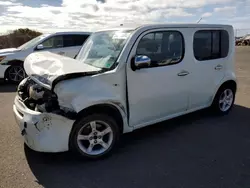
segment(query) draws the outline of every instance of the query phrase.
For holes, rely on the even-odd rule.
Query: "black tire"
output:
[[[232,85],[228,84],[229,85],[225,85],[220,88],[219,89],[217,92],[212,104],[211,107],[212,112],[217,115],[225,115],[229,113],[232,109],[234,105],[235,97],[236,90]],[[225,91],[231,91],[232,93],[232,98],[233,96],[232,103],[228,108],[225,109],[227,110],[222,110],[222,108],[220,102],[222,96]]]
[[[10,66],[7,70],[5,74],[5,78],[7,79],[9,83],[18,84],[26,77],[26,74],[24,69],[23,66],[15,65],[14,66]],[[20,74],[23,74],[23,77],[22,77],[19,75],[18,74],[15,78],[15,75],[11,74],[17,70],[18,71],[19,71],[23,72]]]
[[[92,114],[76,121],[71,132],[69,140],[69,145],[70,151],[72,151],[83,157],[90,159],[97,159],[105,157],[111,154],[118,142],[119,142],[120,134],[119,128],[115,119],[105,114]],[[78,134],[83,127],[85,127],[84,125],[88,124],[94,121],[100,121],[104,122],[109,125],[112,131],[113,137],[113,138],[112,142],[107,150],[102,153],[94,155],[91,155],[85,152],[79,147],[78,140],[77,141]],[[89,143],[90,145],[90,140]]]

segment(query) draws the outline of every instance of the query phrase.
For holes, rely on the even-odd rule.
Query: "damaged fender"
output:
[[[94,77],[85,77],[65,82],[66,83],[58,83],[55,88],[55,92],[58,97],[59,105],[62,106],[73,109],[77,113],[78,113],[85,109],[92,106],[99,105],[111,105],[117,109],[118,109],[122,117],[123,121],[123,127],[124,133],[132,131],[132,127],[129,127],[128,124],[126,104],[122,101],[123,96],[117,95],[115,94],[123,92],[113,91],[123,89],[118,86],[115,86],[105,81],[105,75],[99,75]]]
[[[86,97],[84,101],[82,98],[82,96],[80,96],[76,98],[74,98],[71,104],[75,111],[78,113],[82,110],[92,106],[99,105],[107,105],[107,104],[112,106],[119,110],[123,120],[123,133],[131,132],[133,130],[131,126],[130,128],[128,125],[127,113],[126,110],[125,105],[120,102],[119,98],[115,98],[115,96],[106,95],[106,98],[104,94],[101,98],[101,96],[95,96],[93,93],[92,95],[88,95],[88,97]],[[98,100],[96,100],[97,98],[98,97]]]
[[[124,106],[118,101],[110,100],[104,100],[96,102],[93,101],[89,103],[84,103],[78,104],[75,100],[72,104],[77,111],[78,114],[81,110],[86,109],[89,107],[97,105],[110,105],[114,107],[119,110],[120,113],[122,117],[123,121],[123,133],[131,132],[133,129],[133,127],[129,127],[128,122],[126,110]]]

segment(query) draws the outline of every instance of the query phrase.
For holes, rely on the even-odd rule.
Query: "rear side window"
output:
[[[151,60],[151,67],[164,66],[179,63],[182,59],[184,55],[184,40],[182,34],[178,31],[158,31],[160,32],[155,32],[149,33],[142,37],[138,44],[136,52],[137,55],[144,55],[148,56]]]
[[[85,41],[89,36],[90,35],[64,35],[63,37],[64,43],[64,47],[78,46],[82,46]]]
[[[229,47],[229,35],[227,31],[223,30],[199,30],[201,31],[197,31],[194,35],[193,46],[194,55],[197,60],[202,61],[215,59],[222,58],[226,57],[228,55]]]

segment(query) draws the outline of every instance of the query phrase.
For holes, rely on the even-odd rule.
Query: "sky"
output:
[[[207,23],[230,24],[240,31],[237,32],[250,31],[250,0],[0,0],[0,33],[4,33],[14,29],[26,27],[44,32],[65,31],[75,30],[80,31],[93,31],[109,27],[116,27],[123,23],[125,26],[136,25],[144,23],[195,23],[202,17],[201,23]]]

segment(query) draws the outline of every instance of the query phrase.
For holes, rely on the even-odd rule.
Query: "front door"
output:
[[[63,42],[63,36],[61,35],[56,35],[58,36],[53,36],[47,39],[41,43],[43,45],[43,49],[38,51],[47,51],[61,55],[65,55],[65,50]]]
[[[59,35],[53,36],[47,39],[41,43],[43,45],[43,49],[39,51],[49,51],[60,55],[69,57],[74,58],[77,54],[81,48],[83,44],[88,37],[90,35],[80,34],[66,34],[62,35]]]
[[[143,33],[137,40],[129,56],[127,64],[127,86],[128,92],[129,114],[129,124],[132,126],[139,127],[163,120],[172,115],[184,112],[187,110],[188,102],[188,90],[189,76],[188,63],[185,57],[184,47],[185,43],[183,35],[184,31],[181,29],[171,29],[171,31],[166,29],[167,30],[154,30]],[[131,60],[137,55],[146,55],[151,59],[151,63],[150,67],[133,71],[130,66]]]

